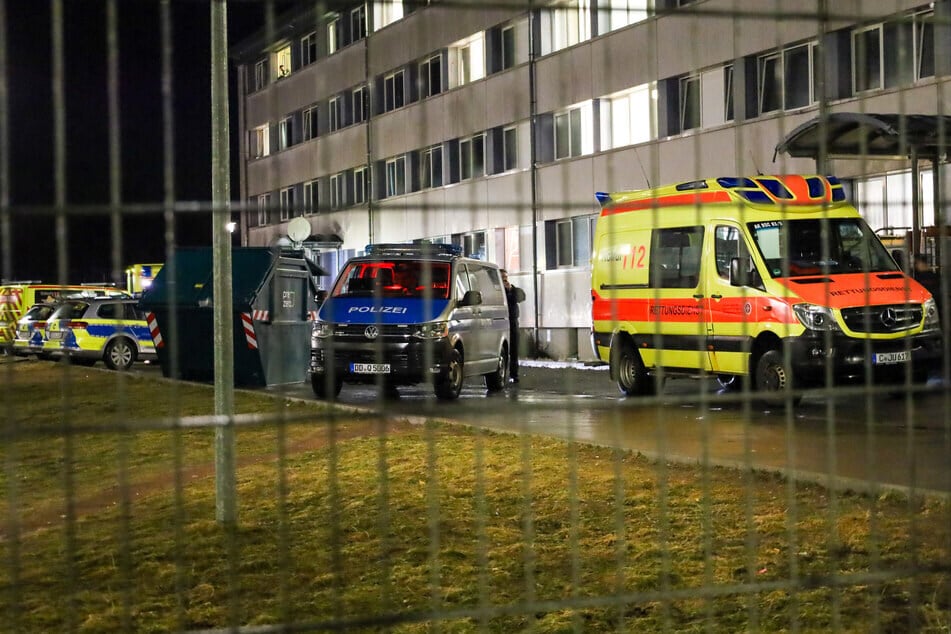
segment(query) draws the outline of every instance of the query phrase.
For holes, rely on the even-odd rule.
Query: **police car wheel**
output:
[[[625,342],[618,345],[613,355],[613,368],[619,390],[626,395],[633,396],[648,394],[652,391],[651,381],[638,353],[631,344]]]
[[[331,385],[328,377],[312,374],[311,377],[311,384],[315,396],[321,399],[333,400],[340,394],[342,387],[342,381],[338,377]]]
[[[136,356],[136,351],[134,345],[127,339],[123,338],[119,338],[112,341],[107,345],[103,359],[106,365],[112,370],[123,371],[129,369],[134,363]]]
[[[498,366],[494,372],[484,375],[485,385],[488,391],[493,392],[501,390],[505,386],[508,376],[509,359],[507,349],[503,349],[500,353],[498,359]]]
[[[461,354],[457,349],[453,349],[450,353],[448,368],[446,375],[435,383],[434,390],[437,397],[443,400],[453,400],[459,397],[462,389],[463,380],[464,376],[463,371],[463,359]]]
[[[757,390],[761,393],[761,398],[767,405],[777,405],[785,402],[785,391],[794,387],[791,369],[786,364],[781,351],[775,349],[766,351],[757,361],[755,376]],[[793,394],[791,404],[796,405],[801,399],[801,395]]]

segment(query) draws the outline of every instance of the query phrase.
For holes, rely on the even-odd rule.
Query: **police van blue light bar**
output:
[[[418,241],[411,243],[379,243],[366,245],[365,252],[368,255],[446,255],[459,256],[463,254],[462,246],[447,244]]]

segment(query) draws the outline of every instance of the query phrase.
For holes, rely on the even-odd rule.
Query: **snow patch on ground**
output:
[[[526,367],[548,368],[552,369],[567,368],[589,371],[607,371],[609,367],[606,363],[594,362],[570,361],[560,361],[541,359],[519,359],[519,365]]]

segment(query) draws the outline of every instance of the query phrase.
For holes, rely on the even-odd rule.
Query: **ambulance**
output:
[[[68,285],[46,284],[36,281],[7,282],[0,286],[0,350],[7,354],[11,351],[16,337],[17,323],[31,307],[40,302],[52,302],[67,295],[80,294],[87,296],[128,296],[124,292],[116,288],[87,285]]]
[[[923,287],[904,273],[847,198],[842,184],[837,178],[814,175],[757,176],[694,180],[650,190],[595,194],[602,206],[595,230],[592,260],[592,344],[598,358],[610,363],[610,375],[624,395],[643,395],[657,390],[657,376],[716,376],[726,390],[748,384],[764,402],[798,402],[803,388],[829,384],[923,381],[941,365],[943,342],[936,302]]]

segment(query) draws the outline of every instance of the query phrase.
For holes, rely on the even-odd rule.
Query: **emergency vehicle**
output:
[[[9,352],[16,337],[17,323],[31,307],[40,302],[51,302],[67,295],[76,294],[83,294],[87,296],[127,296],[123,291],[114,288],[88,285],[64,285],[46,284],[36,281],[25,281],[21,282],[11,282],[0,286],[0,348],[5,352]]]
[[[150,288],[155,277],[164,265],[160,263],[152,263],[150,264],[134,264],[127,267],[125,271],[126,279],[126,284],[128,293],[135,297],[139,297]]]
[[[941,363],[942,337],[936,303],[928,292],[902,271],[847,198],[839,179],[814,174],[717,178],[680,183],[652,190],[596,194],[602,206],[596,227],[592,261],[592,340],[596,356],[610,363],[610,374],[624,394],[637,395],[656,390],[656,374],[716,375],[727,389],[739,385],[743,376],[766,401],[798,401],[802,394],[790,390],[824,384],[829,374],[833,383],[903,381],[909,373],[914,381],[924,381]]]

